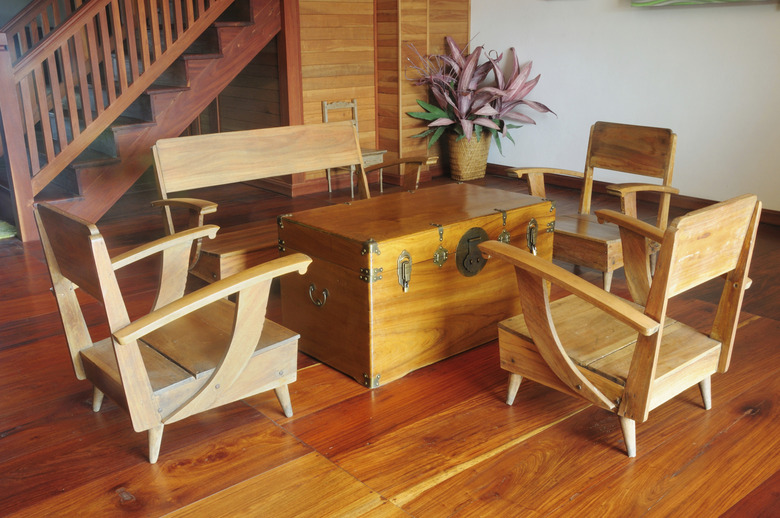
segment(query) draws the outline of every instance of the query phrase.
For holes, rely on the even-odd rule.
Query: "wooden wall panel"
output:
[[[375,17],[374,0],[350,0],[346,1],[316,0],[300,0],[302,65],[304,113],[304,124],[322,122],[321,101],[344,101],[356,98],[358,103],[358,120],[361,144],[368,148],[377,148],[376,108]],[[333,121],[350,116],[347,112],[340,114],[336,112],[329,116]]]

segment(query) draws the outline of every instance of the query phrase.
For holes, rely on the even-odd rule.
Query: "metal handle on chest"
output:
[[[314,283],[311,283],[309,287],[309,296],[311,301],[315,306],[320,307],[324,306],[327,300],[329,293],[327,289],[322,290],[322,299],[315,298],[314,294],[316,290],[316,287]]]

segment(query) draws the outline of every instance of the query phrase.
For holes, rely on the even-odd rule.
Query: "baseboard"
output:
[[[702,208],[717,202],[712,200],[678,194],[671,197],[670,206],[688,211]],[[578,179],[561,175],[550,175],[545,178],[545,182],[558,187],[569,188],[577,190],[581,189],[581,181]],[[766,209],[762,209],[761,223],[780,226],[780,211]],[[507,171],[511,168],[496,164],[488,164],[487,174],[498,176],[508,176]],[[593,181],[593,191],[597,193],[606,193],[606,186],[610,184],[605,182]],[[639,192],[637,198],[641,201],[656,201],[651,195]],[[522,179],[518,181],[526,181]]]

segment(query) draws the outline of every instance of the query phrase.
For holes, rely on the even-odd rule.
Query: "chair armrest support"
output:
[[[663,241],[664,232],[657,227],[633,217],[614,210],[602,209],[594,212],[598,218],[599,223],[612,223],[659,243]]]
[[[122,345],[127,345],[155,330],[181,317],[250,286],[295,271],[301,274],[305,273],[312,260],[304,254],[296,253],[267,262],[208,285],[142,317],[114,333],[115,340]]]
[[[644,336],[650,336],[659,330],[660,324],[640,311],[623,299],[601,289],[581,278],[549,261],[536,256],[519,248],[496,241],[487,241],[479,244],[479,248],[491,257],[498,257],[512,264],[563,288],[609,314],[615,318],[628,325]]]
[[[161,238],[128,251],[112,258],[112,264],[114,271],[140,260],[186,242],[191,242],[204,237],[214,238],[220,227],[214,225],[213,224],[186,230],[172,235]]]

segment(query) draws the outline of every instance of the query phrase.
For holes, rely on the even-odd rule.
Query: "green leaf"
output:
[[[437,127],[434,131],[434,133],[429,142],[428,147],[430,149],[433,145],[441,136],[445,132],[446,128],[444,127]]]

